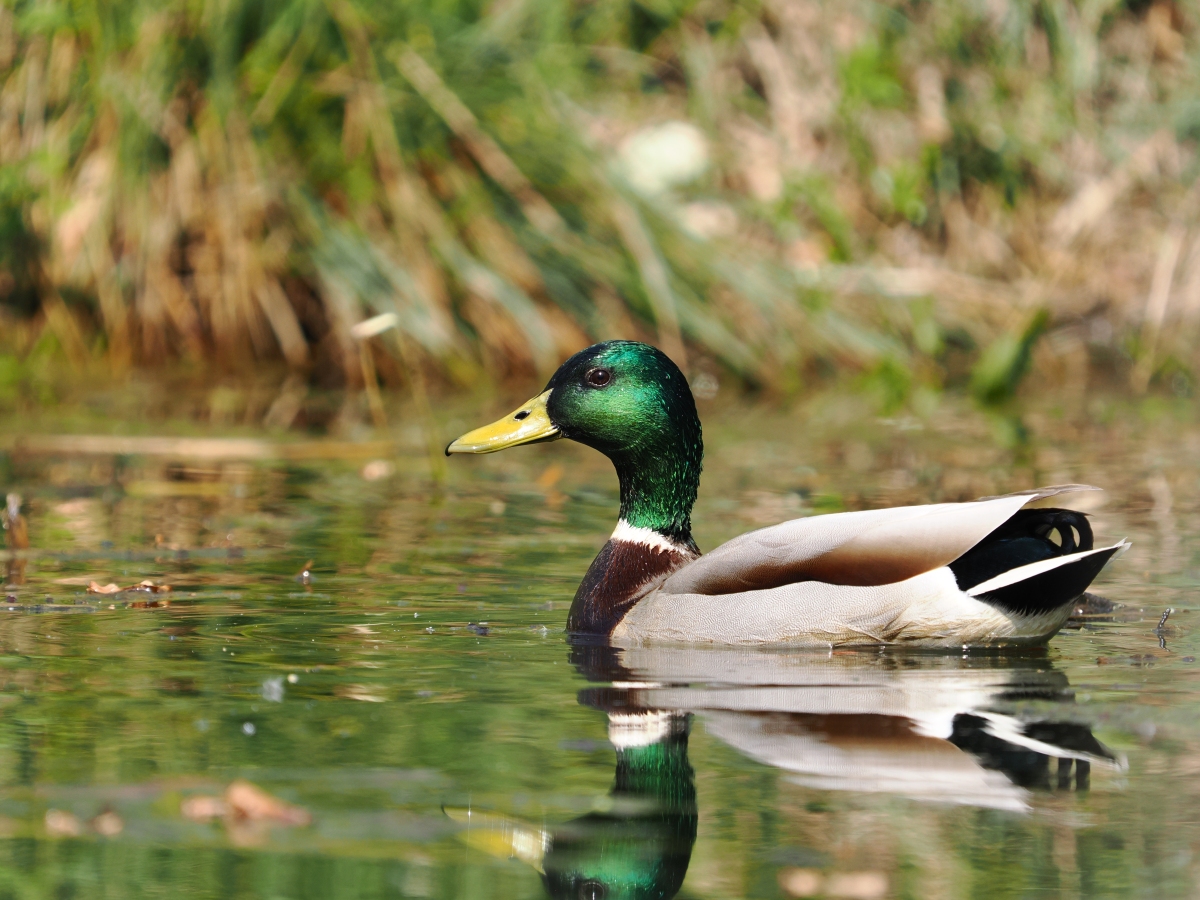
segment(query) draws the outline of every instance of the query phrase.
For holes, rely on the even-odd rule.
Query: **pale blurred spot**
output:
[[[345,699],[362,702],[379,703],[386,702],[386,697],[366,686],[361,684],[348,684],[336,687],[334,694]]]
[[[747,190],[754,199],[763,203],[772,203],[782,196],[784,185],[781,164],[781,152],[775,137],[753,124],[743,125],[731,126],[729,140],[739,148],[738,158],[740,173]]]
[[[105,810],[96,816],[90,823],[93,830],[98,834],[105,837],[114,837],[122,832],[124,828],[123,820],[115,811]]]
[[[111,190],[113,161],[110,154],[103,152],[95,152],[88,157],[79,168],[71,205],[58,219],[54,229],[58,253],[58,275],[65,280],[72,276],[87,234],[99,220],[104,210],[106,196]]]
[[[547,506],[554,510],[561,508],[568,498],[565,494],[557,489],[557,485],[565,471],[562,465],[554,462],[544,470],[535,481],[536,485],[544,491]]]
[[[884,872],[864,871],[829,875],[825,885],[825,894],[830,897],[841,898],[848,900],[876,900],[885,896],[888,890],[888,880]]]
[[[1176,26],[1182,23],[1182,16],[1172,3],[1161,0],[1157,0],[1146,14],[1146,28],[1152,40],[1156,55],[1162,58],[1174,60],[1183,58],[1185,47],[1184,38]]]
[[[555,487],[564,473],[564,469],[562,465],[557,463],[553,463],[546,468],[537,478],[535,482],[541,489],[549,491]]]
[[[190,820],[200,822],[207,822],[213,819],[225,816],[229,811],[229,806],[222,798],[204,795],[197,795],[185,799],[181,805],[181,812],[184,817]]]
[[[231,783],[226,790],[224,799],[228,809],[235,818],[254,820],[271,820],[288,826],[302,826],[310,824],[312,820],[311,814],[302,807],[290,804],[269,794],[255,784],[239,779]]]
[[[50,809],[45,813],[44,822],[46,833],[52,837],[75,837],[80,835],[82,831],[81,821],[71,812],[54,809]]]
[[[395,472],[395,466],[391,461],[385,460],[372,460],[365,465],[361,471],[361,475],[365,481],[373,482],[392,476]]]
[[[77,498],[60,503],[53,507],[54,512],[65,518],[65,526],[74,540],[82,544],[99,544],[106,534],[107,516],[102,502],[96,498]]]
[[[282,702],[285,693],[282,677],[272,677],[265,680],[262,685],[261,692],[263,699],[269,702]]]
[[[828,261],[829,253],[829,246],[825,240],[815,237],[797,238],[790,242],[785,249],[787,261],[800,270],[817,270]]]
[[[692,392],[696,399],[703,400],[709,400],[715,398],[719,391],[719,382],[716,376],[707,372],[701,372],[693,377],[690,384]]]
[[[802,868],[784,868],[779,871],[777,878],[780,888],[788,895],[794,897],[807,897],[814,896],[820,893],[823,882],[823,878],[820,872],[812,869]]]
[[[685,229],[698,238],[705,240],[728,237],[736,233],[738,226],[737,214],[729,205],[713,201],[697,201],[685,205],[680,212],[680,219]]]
[[[227,824],[234,825],[240,822],[273,822],[289,826],[304,826],[312,823],[312,816],[305,808],[288,803],[267,793],[256,785],[238,778],[228,786],[223,797],[196,795],[185,799],[181,805],[181,813],[187,819],[198,822],[208,822],[218,818],[227,818]]]
[[[825,876],[816,869],[790,867],[779,870],[777,880],[780,888],[791,897],[825,896],[845,900],[879,900],[888,894],[888,879],[884,873],[871,871],[834,874]]]
[[[395,312],[387,312],[356,323],[350,330],[353,336],[361,340],[376,336],[400,324],[400,320]]]
[[[670,121],[641,129],[624,140],[618,150],[618,162],[623,175],[633,188],[643,194],[656,195],[694,180],[704,173],[709,164],[709,149],[707,139],[697,127],[682,121]]]
[[[942,75],[938,68],[932,65],[925,65],[918,68],[914,79],[917,97],[918,117],[918,132],[921,139],[927,143],[940,144],[948,139],[952,133],[945,111],[945,89]]]
[[[503,501],[497,500],[493,500],[489,505],[489,513],[493,516],[502,516],[506,509],[506,505]]]

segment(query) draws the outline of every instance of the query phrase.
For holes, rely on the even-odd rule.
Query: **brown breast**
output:
[[[626,613],[638,600],[663,579],[696,556],[689,551],[654,548],[625,540],[609,540],[591,564],[575,595],[566,626],[571,633],[608,636]]]

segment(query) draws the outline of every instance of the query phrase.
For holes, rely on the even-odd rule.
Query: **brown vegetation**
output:
[[[179,360],[234,366],[277,361],[313,380],[354,385],[435,376],[452,383],[547,374],[564,355],[595,339],[624,335],[656,341],[696,374],[728,371],[748,382],[788,389],[834,366],[870,372],[896,402],[917,382],[938,386],[967,375],[982,399],[1006,397],[1032,359],[1042,377],[1083,386],[1097,357],[1141,391],[1156,382],[1189,392],[1200,316],[1200,189],[1193,185],[1200,117],[1195,10],[1172,2],[825,3],[520,0],[406,7],[355,0],[59,6],[32,0],[0,9],[0,347],[0,386],[67,362],[82,371],[102,357],[117,368]]]

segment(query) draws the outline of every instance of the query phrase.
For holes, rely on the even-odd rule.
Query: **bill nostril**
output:
[[[518,421],[522,421],[530,415],[530,411],[526,410],[523,410],[515,414],[514,419]]]

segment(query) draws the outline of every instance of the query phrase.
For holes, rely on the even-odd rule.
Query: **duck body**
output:
[[[898,644],[922,647],[1042,643],[1066,623],[1076,601],[1107,562],[1129,546],[1125,541],[1097,548],[1085,515],[1057,505],[1059,496],[1098,489],[1084,485],[1055,486],[976,501],[851,512],[798,519],[744,534],[702,556],[690,534],[690,513],[698,491],[702,454],[701,427],[685,378],[667,357],[648,345],[619,341],[589,347],[564,363],[541,394],[506,418],[457,439],[446,452],[489,452],[518,444],[567,437],[595,447],[613,460],[621,486],[621,516],[615,531],[591,565],[574,598],[566,627],[573,633],[603,636],[623,646],[654,642],[733,644],[780,644],[815,647]]]

